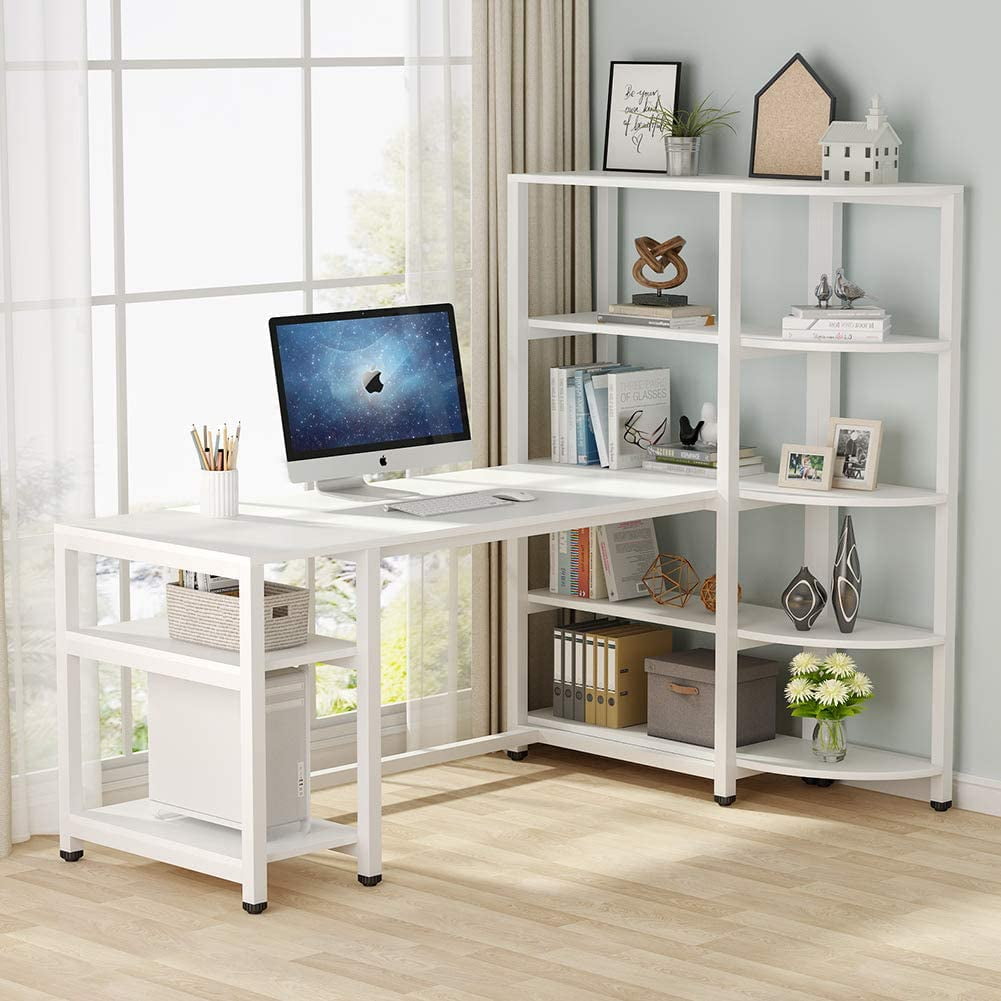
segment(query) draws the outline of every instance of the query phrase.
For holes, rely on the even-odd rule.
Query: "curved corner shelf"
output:
[[[764,473],[740,480],[739,492],[741,499],[777,504],[836,507],[885,507],[892,508],[937,506],[947,502],[947,495],[934,490],[891,484],[880,484],[872,491],[833,488],[829,490],[803,490],[778,485],[776,473]]]
[[[950,350],[950,342],[936,337],[921,337],[910,335],[889,334],[883,342],[864,342],[860,341],[844,342],[788,340],[783,339],[781,332],[762,330],[742,330],[741,348],[772,351],[819,352],[854,354],[895,353],[919,353],[940,354]]]

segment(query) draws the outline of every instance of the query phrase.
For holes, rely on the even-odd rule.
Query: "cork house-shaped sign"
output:
[[[755,96],[749,175],[756,177],[820,180],[822,168],[819,142],[834,117],[835,97],[798,52],[769,81]]]

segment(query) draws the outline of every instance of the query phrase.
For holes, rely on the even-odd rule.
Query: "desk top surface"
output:
[[[386,555],[515,538],[556,530],[704,508],[716,498],[716,481],[640,470],[614,471],[534,462],[526,464],[471,470],[372,484],[390,493],[386,499],[308,492],[272,503],[243,503],[236,519],[210,519],[191,509],[142,512],[56,525],[56,534],[67,546],[111,556],[131,542],[142,542],[163,549],[166,565],[169,550],[174,549],[244,558],[264,564],[312,556],[346,556],[375,548]],[[383,510],[385,502],[402,499],[398,491],[405,490],[407,497],[462,493],[514,487],[532,492],[536,500],[448,515],[421,517]]]

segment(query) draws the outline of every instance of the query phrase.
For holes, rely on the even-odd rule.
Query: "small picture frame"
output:
[[[610,65],[603,163],[602,170],[666,173],[666,156],[663,136],[642,115],[655,109],[658,102],[672,113],[676,112],[681,68],[681,62],[629,61],[612,61]]]
[[[777,485],[790,488],[825,491],[831,488],[834,462],[834,449],[829,446],[816,446],[792,444],[783,444]]]
[[[876,487],[882,435],[882,421],[838,417],[830,419],[830,440],[834,453],[833,486],[846,489],[872,490]]]

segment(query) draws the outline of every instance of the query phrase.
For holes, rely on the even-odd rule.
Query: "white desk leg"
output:
[[[83,804],[80,658],[66,653],[65,634],[67,629],[77,629],[79,625],[79,593],[78,552],[64,548],[57,540],[55,550],[57,660],[58,763],[59,770],[58,793],[60,821],[60,857],[67,862],[77,862],[83,855],[83,842],[68,835],[70,814],[81,811]]]
[[[528,588],[528,538],[519,538],[503,545],[506,602],[504,643],[506,648],[504,668],[505,708],[504,729],[509,730],[524,724],[528,706],[528,617],[526,595]],[[527,757],[528,745],[521,745],[507,750],[507,756],[515,762]]]
[[[248,561],[239,576],[240,604],[240,714],[242,835],[241,840],[243,907],[248,913],[258,914],[267,908],[267,868],[266,853],[267,819],[264,630],[263,593],[263,566]]]
[[[381,815],[381,603],[380,556],[377,550],[359,553],[356,576],[358,701],[357,720],[357,820],[358,842],[357,851],[358,881],[365,886],[376,886],[382,879]]]

